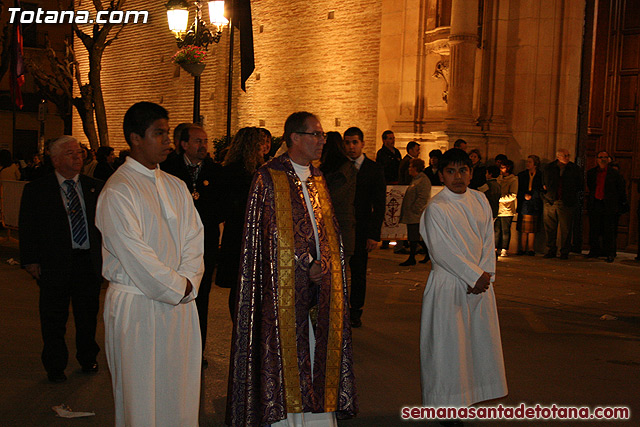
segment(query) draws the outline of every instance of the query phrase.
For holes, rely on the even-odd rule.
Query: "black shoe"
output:
[[[607,256],[606,261],[608,263],[613,263],[614,261],[614,257],[612,256]]]
[[[527,250],[526,255],[531,256],[535,256],[535,251],[528,251]]]
[[[415,258],[410,258],[403,262],[398,265],[401,266],[411,266],[416,264],[416,262]]]
[[[99,366],[97,362],[93,362],[88,364],[82,365],[82,372],[85,373],[97,373],[99,369]]]
[[[49,372],[47,376],[48,376],[48,380],[53,383],[61,383],[66,381],[67,379],[66,375],[62,372]]]
[[[351,318],[351,327],[354,328],[358,328],[362,326],[362,322],[360,318]]]
[[[542,257],[548,259],[555,258],[556,256],[556,254],[551,252],[548,252]]]
[[[418,262],[424,264],[430,261],[430,257],[428,256],[427,256],[422,260]]]
[[[202,359],[202,369],[207,369],[208,365],[208,361],[204,356]]]
[[[569,259],[569,255],[567,254],[561,254],[559,258],[559,259],[563,260],[567,260]]]
[[[383,242],[380,247],[380,249],[389,249],[389,243],[387,242]]]

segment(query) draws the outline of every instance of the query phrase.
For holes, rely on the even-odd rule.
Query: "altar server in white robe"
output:
[[[103,274],[109,283],[104,305],[106,353],[112,380],[116,412],[116,426],[197,426],[200,394],[201,342],[197,310],[194,301],[204,268],[203,259],[204,241],[202,224],[184,182],[160,170],[158,164],[166,159],[170,146],[167,110],[153,103],[142,102],[132,106],[126,113],[123,126],[126,139],[131,148],[131,156],[110,178],[99,198],[95,223],[103,235]]]
[[[467,188],[472,175],[471,162],[464,150],[454,148],[447,151],[439,161],[439,174],[445,185],[444,189],[433,198],[422,215],[420,227],[422,236],[428,246],[432,262],[432,268],[423,296],[420,344],[421,374],[423,405],[431,407],[466,407],[475,403],[506,396],[507,388],[497,310],[492,283],[495,278],[494,232],[491,208],[484,194]]]

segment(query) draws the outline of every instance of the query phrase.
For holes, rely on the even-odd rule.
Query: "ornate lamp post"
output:
[[[221,37],[223,27],[229,22],[224,16],[224,0],[204,1],[195,1],[196,15],[192,24],[187,31],[189,12],[189,2],[185,0],[170,0],[166,5],[169,28],[174,34],[178,47],[195,46],[207,50],[209,43],[218,43]],[[202,63],[188,64],[182,62],[180,66],[194,76],[193,123],[201,123],[200,112],[200,77],[206,64]],[[212,30],[208,28],[202,17],[202,6],[208,3],[209,13],[209,19]]]

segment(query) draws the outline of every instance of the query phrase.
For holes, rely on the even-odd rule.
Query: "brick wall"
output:
[[[301,1],[254,0],[252,7],[256,69],[247,82],[247,93],[241,92],[239,82],[239,40],[236,33],[235,76],[232,115],[232,133],[242,126],[258,126],[262,123],[275,135],[281,135],[286,117],[294,111],[307,110],[318,114],[326,131],[333,130],[343,131],[350,126],[360,126],[369,140],[374,140],[376,122],[381,9],[380,0],[352,0],[340,2],[325,0]],[[127,10],[149,10],[149,24],[128,24],[115,42],[105,50],[102,65],[102,82],[108,117],[111,145],[118,150],[126,147],[121,126],[124,113],[133,103],[144,100],[160,103],[170,112],[170,126],[192,119],[193,91],[193,78],[169,62],[177,47],[168,29],[163,2],[144,0],[127,1]],[[226,100],[229,30],[225,30],[220,44],[209,46],[207,66],[202,76],[201,113],[210,138],[223,136],[226,131]],[[76,47],[84,80],[87,80],[88,64],[77,39]],[[79,117],[74,116],[74,134],[85,141]],[[90,11],[91,4],[85,0],[76,8]],[[369,154],[375,152],[374,143],[367,146]],[[334,19],[327,19],[332,11]]]

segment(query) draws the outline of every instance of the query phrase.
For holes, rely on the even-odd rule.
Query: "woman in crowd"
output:
[[[271,159],[270,154],[272,146],[272,136],[269,130],[265,128],[257,128],[261,136],[261,144],[263,145],[262,149],[264,153],[264,162],[265,162]]]
[[[409,164],[409,175],[413,178],[405,193],[401,208],[400,223],[407,224],[408,239],[410,243],[410,254],[408,259],[399,265],[402,266],[410,266],[416,264],[415,256],[417,252],[417,245],[420,244],[425,251],[425,258],[419,262],[424,263],[430,260],[427,248],[420,235],[419,225],[421,216],[430,198],[431,190],[431,183],[429,179],[423,172],[425,165],[424,160],[417,158],[413,158]]]
[[[443,185],[439,178],[437,165],[439,160],[442,156],[442,152],[438,149],[434,149],[429,152],[429,166],[423,170],[425,174],[426,174],[430,181],[432,186],[441,186]]]
[[[97,161],[93,174],[93,177],[101,180],[106,181],[115,171],[113,164],[115,160],[115,155],[113,147],[102,146],[98,148],[96,155]]]
[[[263,164],[266,146],[257,127],[247,127],[239,130],[229,146],[223,165],[221,177],[225,195],[223,199],[225,221],[218,260],[218,267],[216,275],[216,285],[225,288],[230,288],[229,305],[232,321],[235,316],[236,295],[242,243],[245,213],[246,206],[254,173]]]
[[[518,214],[517,229],[520,233],[520,238],[518,254],[525,255],[535,256],[534,244],[535,236],[538,226],[538,219],[541,215],[543,206],[542,204],[541,193],[543,189],[542,176],[539,170],[540,164],[540,158],[536,155],[528,155],[526,162],[526,169],[518,174],[517,210]]]
[[[355,197],[357,170],[351,160],[347,157],[341,135],[337,132],[328,132],[322,155],[320,168],[324,175],[330,193],[335,215],[339,224],[342,236],[345,260],[353,255],[355,243],[355,207],[354,203]]]
[[[472,149],[469,153],[469,157],[472,161],[473,171],[472,178],[469,185],[469,188],[477,190],[486,183],[486,169],[485,165],[481,161],[482,157],[480,151],[477,149]]]
[[[85,153],[83,162],[83,166],[82,173],[85,175],[92,177],[98,162],[95,158],[93,150],[82,144],[81,145]]]
[[[32,181],[40,178],[44,176],[46,172],[43,165],[40,154],[36,153],[33,156],[31,161],[24,170],[24,174],[23,179],[27,181]]]
[[[496,220],[496,247],[500,252],[500,256],[505,257],[507,256],[511,235],[511,226],[513,218],[516,213],[516,203],[518,188],[518,179],[513,173],[514,164],[512,160],[507,159],[501,161],[500,169],[501,175],[497,178],[500,185],[501,193],[499,204],[498,218]]]

